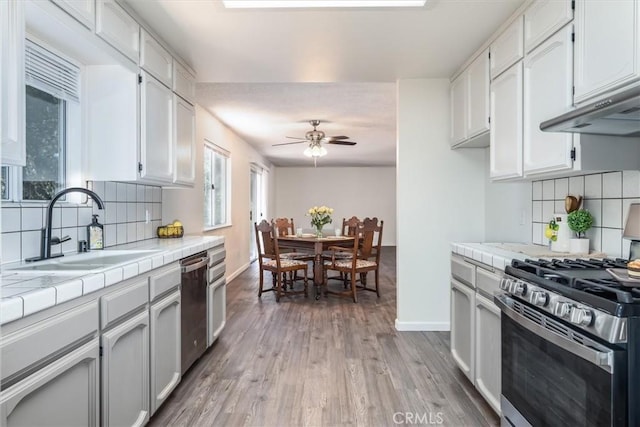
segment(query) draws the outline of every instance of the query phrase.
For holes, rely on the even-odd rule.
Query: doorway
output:
[[[257,165],[253,164],[251,165],[250,180],[250,211],[249,215],[250,223],[250,262],[253,262],[257,260],[257,254],[256,239],[254,223],[259,223],[264,217],[266,210],[266,202],[264,180],[264,170]]]

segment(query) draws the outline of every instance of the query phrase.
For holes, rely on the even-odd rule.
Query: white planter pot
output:
[[[570,241],[570,253],[579,254],[589,254],[589,239],[585,238],[571,238]]]

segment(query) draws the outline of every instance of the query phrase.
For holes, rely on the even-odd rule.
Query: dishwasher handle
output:
[[[181,271],[183,274],[192,272],[208,265],[209,259],[208,255],[203,257],[199,258],[181,264]]]

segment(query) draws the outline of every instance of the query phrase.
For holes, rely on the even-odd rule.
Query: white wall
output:
[[[489,147],[485,151],[486,186],[485,191],[485,242],[514,242],[531,243],[532,238],[531,219],[532,221],[531,182],[491,182],[489,178]]]
[[[354,215],[362,219],[366,217],[376,217],[384,221],[383,238],[383,245],[396,246],[396,167],[287,167],[285,168],[275,168],[275,217],[292,217],[296,226],[311,230],[310,218],[304,215],[310,207],[323,205],[334,208],[333,223],[324,227],[333,230],[336,225],[341,226],[343,218],[349,218]]]
[[[398,81],[398,144],[397,167],[397,309],[396,328],[400,330],[448,330],[450,305],[450,243],[458,241],[483,241],[485,220],[485,150],[475,149],[449,150],[449,79],[417,79]]]
[[[250,245],[255,243],[251,240],[251,225],[249,220],[250,202],[250,164],[254,162],[270,168],[269,163],[248,144],[200,106],[196,106],[196,181],[193,189],[163,189],[163,201],[162,218],[164,222],[180,219],[185,227],[185,234],[225,235],[227,280],[230,280],[249,266]],[[231,216],[232,226],[203,233],[204,226],[203,203],[203,142],[205,138],[230,152],[231,170]],[[267,180],[271,185],[272,179]]]

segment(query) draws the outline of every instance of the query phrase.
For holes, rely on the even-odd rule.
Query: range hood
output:
[[[610,96],[595,103],[572,110],[557,117],[543,122],[539,125],[542,131],[580,133],[602,135],[612,135],[630,137],[640,137],[640,85]]]

